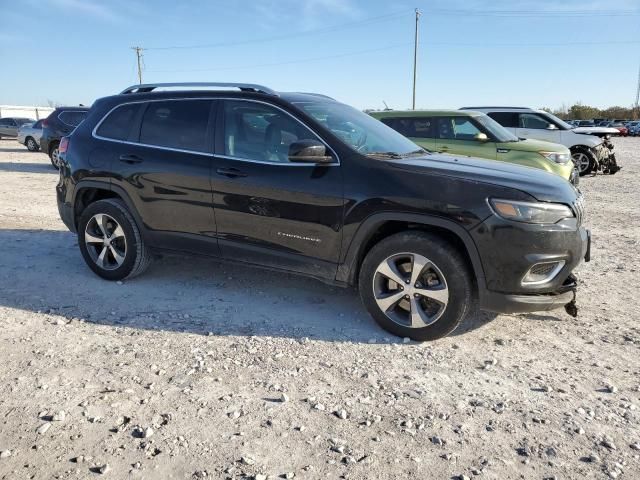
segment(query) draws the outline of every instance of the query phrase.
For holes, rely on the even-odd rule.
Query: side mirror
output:
[[[550,124],[552,123],[548,124],[547,129],[548,130],[557,130],[557,128],[555,124]]]
[[[474,136],[474,140],[481,142],[485,142],[489,141],[489,140],[488,136],[484,133],[478,133]]]
[[[290,144],[288,155],[289,161],[294,162],[321,164],[330,163],[333,161],[333,157],[327,154],[326,146],[322,143],[316,140],[300,140]]]

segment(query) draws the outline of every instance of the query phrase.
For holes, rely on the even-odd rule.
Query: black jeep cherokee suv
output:
[[[544,171],[492,161],[429,154],[387,126],[364,113],[318,94],[279,93],[254,84],[166,84],[134,86],[117,95],[97,100],[86,118],[60,146],[60,181],[57,187],[59,214],[70,230],[78,233],[79,248],[88,266],[104,279],[119,280],[142,273],[150,260],[150,251],[158,249],[210,255],[307,275],[341,286],[357,285],[366,308],[381,326],[395,334],[421,340],[438,338],[451,332],[466,315],[476,297],[482,309],[500,312],[531,312],[573,304],[576,286],[572,271],[589,253],[589,232],[582,227],[582,196],[567,180]]]
[[[61,138],[71,133],[85,118],[89,109],[86,107],[57,107],[42,123],[42,134],[40,144],[41,151],[48,155],[53,166],[58,169],[59,157],[59,146]]]

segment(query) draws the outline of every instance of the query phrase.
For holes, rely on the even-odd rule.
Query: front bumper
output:
[[[483,297],[481,294],[481,309],[498,313],[524,313],[553,310],[564,307],[568,304],[575,300],[577,289],[577,282],[574,276],[570,275],[559,289],[555,292],[543,294],[509,294],[487,291]]]
[[[507,226],[495,218],[491,218],[479,227],[474,234],[476,243],[480,250],[491,252],[481,256],[485,275],[486,287],[479,290],[479,305],[481,309],[501,313],[522,313],[552,310],[574,302],[578,284],[572,272],[582,261],[590,262],[591,248],[591,236],[589,231],[581,226],[574,229],[550,228],[534,232],[535,226]],[[522,284],[523,276],[534,263],[560,261],[566,262],[562,268],[552,279],[545,283],[534,285]],[[502,245],[501,249],[495,246]]]

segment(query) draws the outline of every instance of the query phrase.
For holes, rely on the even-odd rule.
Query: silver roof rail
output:
[[[267,87],[255,84],[216,82],[185,82],[181,83],[166,83],[144,84],[133,85],[120,92],[120,94],[143,93],[151,92],[157,88],[172,87],[183,87],[187,88],[204,87],[237,88],[243,91],[250,91],[272,95],[278,95],[275,91]]]

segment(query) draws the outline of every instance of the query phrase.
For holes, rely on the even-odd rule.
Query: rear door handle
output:
[[[216,171],[217,174],[231,178],[243,177],[247,177],[248,175],[246,173],[239,170],[235,168],[218,168]]]
[[[134,164],[143,162],[142,158],[136,155],[123,154],[119,158],[120,161],[129,164]]]

